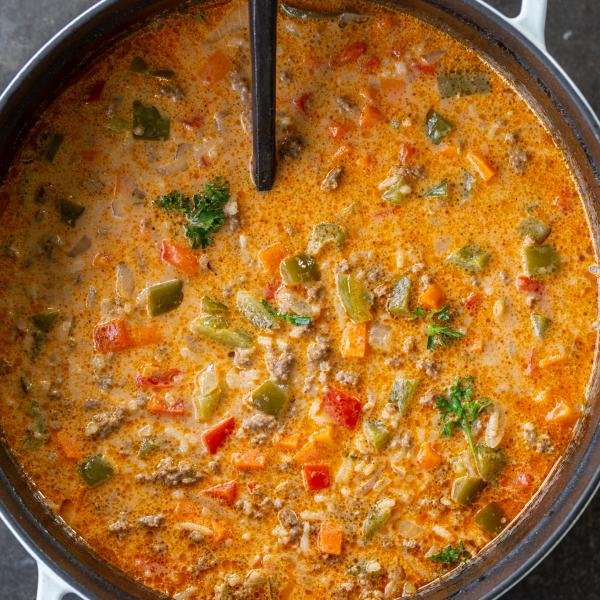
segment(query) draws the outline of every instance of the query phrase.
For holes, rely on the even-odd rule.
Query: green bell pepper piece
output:
[[[149,68],[149,64],[140,56],[135,56],[132,60],[130,64],[130,71],[138,73],[144,73],[148,72]]]
[[[336,246],[336,248],[341,249],[344,245],[346,238],[346,234],[344,230],[340,225],[333,223],[321,223],[314,226],[307,247],[307,251],[309,255],[316,255],[325,245],[332,244]]]
[[[145,105],[141,102],[137,100],[133,102],[133,128],[132,132],[135,139],[146,140],[168,140],[170,136],[170,121],[169,117],[163,117],[156,107],[152,105]]]
[[[541,221],[533,217],[527,217],[518,225],[517,230],[521,238],[530,238],[538,244],[542,244],[551,233],[551,228]]]
[[[147,307],[148,313],[152,316],[157,316],[171,311],[177,308],[181,303],[183,299],[183,281],[178,279],[174,279],[154,285],[148,288],[147,293]]]
[[[541,245],[539,246],[527,246],[524,250],[524,265],[526,273],[531,277],[542,277],[550,275],[559,269],[560,265],[560,258],[552,246],[548,245]]]
[[[383,200],[393,204],[401,204],[410,196],[412,189],[403,177],[401,178],[385,190],[381,197]]]
[[[196,411],[195,413],[198,420],[202,421],[206,420],[212,416],[220,403],[222,392],[215,367],[215,365],[211,363],[199,373],[196,379],[196,387],[193,398]]]
[[[546,316],[535,313],[532,313],[530,317],[533,330],[536,337],[542,340],[545,336],[552,323],[552,320]]]
[[[372,320],[371,306],[373,301],[372,295],[362,282],[350,275],[339,273],[336,279],[338,293],[341,303],[350,319],[356,323],[365,322]]]
[[[201,297],[200,308],[203,315],[216,316],[220,316],[227,317],[229,314],[229,308],[224,304],[218,301],[213,298],[208,296]]]
[[[102,455],[94,455],[85,459],[78,467],[79,474],[86,484],[90,487],[94,487],[104,482],[113,477],[115,472],[113,467]]]
[[[395,505],[395,500],[390,498],[382,498],[372,505],[363,523],[363,537],[365,542],[371,541],[377,532],[388,522],[391,517],[393,509]]]
[[[395,316],[406,316],[410,315],[409,300],[412,283],[409,276],[402,276],[395,284],[387,304],[387,309],[389,313]]]
[[[301,253],[289,256],[282,260],[280,264],[280,273],[285,283],[292,285],[297,285],[310,283],[319,281],[321,277],[319,269],[314,257],[306,253]]]
[[[55,323],[60,313],[58,309],[54,308],[48,308],[42,312],[32,316],[31,320],[34,326],[41,332],[47,334],[51,329]]]
[[[443,180],[443,181],[427,190],[423,195],[424,198],[436,198],[434,197],[446,198],[448,197],[449,189],[449,185],[448,180]]]
[[[195,319],[191,322],[189,328],[194,334],[202,336],[229,347],[250,348],[253,344],[253,338],[247,333],[242,330],[229,328],[225,318],[217,316],[203,316]]]
[[[427,136],[433,144],[438,145],[450,134],[453,129],[453,125],[449,122],[441,115],[432,109],[427,114],[425,124],[425,132]]]
[[[506,456],[502,450],[491,448],[482,444],[478,444],[476,447],[476,454],[478,471],[482,479],[486,482],[490,482],[496,479],[506,464]]]
[[[151,437],[146,437],[142,442],[139,449],[138,454],[139,457],[144,458],[155,450],[160,448],[160,443],[156,439]]]
[[[480,478],[468,476],[464,476],[454,480],[451,492],[451,496],[454,501],[463,506],[468,506],[474,501],[485,486],[485,482]]]
[[[475,515],[474,520],[483,530],[492,535],[496,536],[505,528],[506,518],[500,506],[494,502],[492,502],[480,509]]]
[[[487,265],[489,261],[490,255],[488,252],[483,250],[478,247],[469,245],[458,250],[448,256],[447,261],[459,267],[471,272],[481,272]]]
[[[411,379],[398,375],[397,375],[392,386],[389,399],[389,402],[396,405],[400,414],[404,414],[407,410],[410,403],[415,394],[419,381],[418,379]]]
[[[244,291],[239,291],[236,296],[236,305],[241,314],[252,324],[259,329],[268,330],[272,330],[279,329],[280,325],[279,320],[256,298]]]
[[[64,140],[64,136],[59,133],[55,133],[50,135],[44,149],[43,153],[44,157],[48,162],[52,162],[54,159]]]
[[[383,450],[389,443],[391,438],[391,434],[384,421],[377,419],[365,421],[363,428],[365,436],[370,444],[378,451]]]
[[[276,416],[280,413],[287,403],[288,399],[288,394],[286,390],[272,381],[268,380],[262,384],[252,393],[251,400],[253,406],[260,411],[269,415]]]
[[[465,72],[461,73],[444,73],[437,76],[437,86],[441,98],[447,98],[457,96],[464,96],[468,95],[489,93],[491,89],[490,80],[485,74],[478,72]]]
[[[71,227],[75,227],[77,221],[81,216],[85,210],[85,207],[67,199],[61,199],[59,202],[59,206],[60,220]]]

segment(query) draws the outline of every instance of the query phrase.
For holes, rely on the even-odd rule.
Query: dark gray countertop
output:
[[[506,600],[600,600],[600,497],[597,497],[568,535],[534,572],[505,596]],[[600,113],[600,70],[597,65],[600,54],[600,38],[597,33],[600,23],[600,0],[549,0],[548,44],[550,50],[580,87],[596,111]],[[0,89],[5,85],[32,53],[81,10],[93,4],[93,0],[0,0]],[[0,522],[0,597],[15,600],[32,600],[35,596],[36,574],[34,563]],[[517,13],[519,0],[489,0],[490,4],[511,15]]]

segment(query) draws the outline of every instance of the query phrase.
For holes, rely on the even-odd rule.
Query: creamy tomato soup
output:
[[[563,154],[536,115],[512,87],[472,50],[413,16],[365,4],[319,5],[317,13],[281,4],[278,18],[277,127],[279,163],[274,190],[258,194],[250,177],[249,45],[246,4],[238,0],[174,14],[125,39],[45,111],[0,187],[3,210],[0,263],[1,421],[7,443],[49,508],[101,556],[147,586],[177,598],[394,598],[412,596],[420,587],[468,560],[506,528],[534,495],[567,446],[583,412],[596,343],[596,259],[582,200]]]

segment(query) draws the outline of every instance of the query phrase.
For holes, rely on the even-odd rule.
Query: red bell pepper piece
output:
[[[521,275],[516,278],[516,286],[518,290],[530,293],[541,294],[544,289],[544,282],[528,277],[524,275]]]
[[[179,416],[185,414],[186,412],[185,404],[183,399],[179,399],[169,404],[164,397],[160,395],[153,395],[146,405],[146,409],[153,414],[172,416]]]
[[[330,63],[332,67],[339,67],[354,62],[367,51],[367,44],[364,42],[352,42],[343,48],[338,55],[332,58]]]
[[[418,154],[418,150],[415,146],[411,144],[403,141],[400,145],[400,150],[399,155],[400,161],[402,165],[406,165],[412,158]]]
[[[304,486],[307,491],[316,491],[330,487],[331,483],[331,478],[329,466],[320,464],[305,464],[302,468],[302,473]]]
[[[374,56],[369,56],[360,64],[361,71],[367,73],[372,73],[376,71],[379,67],[382,61],[378,57]]]
[[[94,103],[100,100],[106,82],[103,80],[98,80],[90,85],[85,91],[83,97],[83,102],[86,104]]]
[[[104,353],[121,351],[130,348],[134,346],[134,342],[130,335],[128,327],[125,321],[121,319],[116,319],[96,326],[93,331],[93,335],[94,349],[98,352]]]
[[[166,240],[162,240],[161,259],[165,262],[172,265],[178,270],[188,275],[197,275],[199,270],[198,256],[189,248]]]
[[[307,114],[308,105],[313,93],[307,92],[296,98],[292,101],[297,109],[304,114]]]
[[[263,292],[264,298],[269,301],[274,299],[277,293],[283,284],[281,280],[277,279],[278,280],[272,280],[265,285]]]
[[[147,375],[140,374],[136,374],[135,381],[138,386],[146,388],[167,388],[172,386],[176,378],[182,372],[178,369],[174,368],[163,371],[158,371],[152,372]]]
[[[201,439],[205,447],[210,454],[215,454],[233,432],[236,425],[235,417],[230,417],[223,420],[211,427],[205,430],[201,435]]]
[[[234,480],[211,487],[201,491],[201,493],[220,500],[229,506],[233,505],[234,502],[237,495],[237,482]]]
[[[469,312],[474,312],[482,303],[482,298],[480,294],[473,292],[465,299],[464,304]]]
[[[345,393],[328,385],[328,389],[323,400],[323,407],[325,411],[331,418],[335,424],[343,426],[349,429],[354,429],[359,421],[362,408],[361,402],[357,399]]]

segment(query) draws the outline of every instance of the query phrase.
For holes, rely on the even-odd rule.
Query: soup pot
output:
[[[600,236],[600,122],[574,84],[546,50],[544,36],[547,0],[523,0],[520,15],[510,20],[480,0],[388,0],[387,4],[413,13],[447,31],[483,56],[509,80],[535,109],[564,150],[583,192],[596,249]],[[565,535],[589,502],[600,483],[600,374],[596,367],[589,386],[588,409],[567,451],[547,479],[545,484],[510,527],[468,564],[429,584],[417,596],[430,599],[453,598],[480,600],[498,597],[533,569]],[[41,49],[23,68],[0,97],[0,179],[4,174],[24,135],[43,110],[74,77],[117,40],[158,16],[187,3],[181,0],[102,0],[71,22]],[[0,443],[0,516],[36,561],[39,569],[38,600],[58,600],[69,591],[90,599],[156,600],[162,596],[144,587],[101,559],[48,511],[27,482],[7,448]]]

